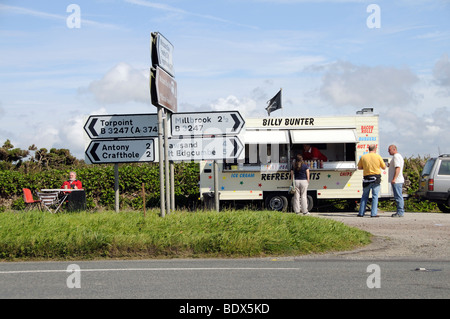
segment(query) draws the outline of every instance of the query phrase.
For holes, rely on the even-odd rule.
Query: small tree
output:
[[[9,169],[13,167],[13,166],[18,167],[20,167],[23,161],[23,159],[29,155],[29,151],[25,150],[21,150],[20,148],[14,148],[14,146],[8,138],[6,141],[0,149],[0,167],[3,169]]]
[[[59,168],[67,166],[71,166],[77,163],[76,157],[72,156],[68,149],[59,149],[53,148],[48,152],[46,148],[42,148],[35,151],[33,159],[38,165],[39,167],[44,168]]]

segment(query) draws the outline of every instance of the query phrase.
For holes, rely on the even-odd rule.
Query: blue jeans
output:
[[[397,213],[399,216],[403,216],[404,214],[404,200],[402,194],[402,188],[403,184],[401,183],[395,183],[393,184],[392,185],[391,183],[394,196],[397,206]]]
[[[369,196],[370,190],[372,190],[372,201],[371,212],[371,216],[377,216],[378,196],[381,186],[381,185],[376,183],[372,183],[367,186],[363,188],[363,194],[360,203],[359,215],[364,216]]]

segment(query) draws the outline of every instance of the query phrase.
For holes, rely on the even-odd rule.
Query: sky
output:
[[[388,156],[387,147],[395,143],[403,157],[433,156],[450,151],[450,0],[397,0],[385,1],[369,0],[166,0],[130,0],[10,1],[0,0],[0,143],[10,140],[15,147],[26,149],[33,144],[40,148],[68,148],[77,158],[84,159],[85,143],[83,128],[88,115],[156,113],[156,107],[151,104],[149,91],[150,47],[150,32],[159,32],[174,45],[173,61],[178,92],[178,112],[237,110],[245,117],[265,117],[267,102],[282,88],[283,108],[270,116],[348,116],[365,107],[372,107],[379,116],[380,131],[379,146],[381,156]]]

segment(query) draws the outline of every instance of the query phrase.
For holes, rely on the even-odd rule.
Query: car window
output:
[[[438,172],[438,175],[450,175],[450,161],[442,161]]]
[[[430,175],[432,169],[436,160],[437,159],[433,158],[427,161],[422,171],[422,176]]]

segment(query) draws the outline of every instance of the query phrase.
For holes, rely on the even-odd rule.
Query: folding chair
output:
[[[41,200],[35,200],[33,197],[31,190],[26,188],[23,188],[24,199],[25,205],[25,210],[30,210],[34,207],[32,206],[37,206],[40,211],[41,209]]]
[[[44,207],[51,213],[57,213],[61,206],[64,202],[67,197],[67,194],[62,194],[64,195],[59,196],[59,192],[47,192],[49,193],[36,192],[39,197]]]

